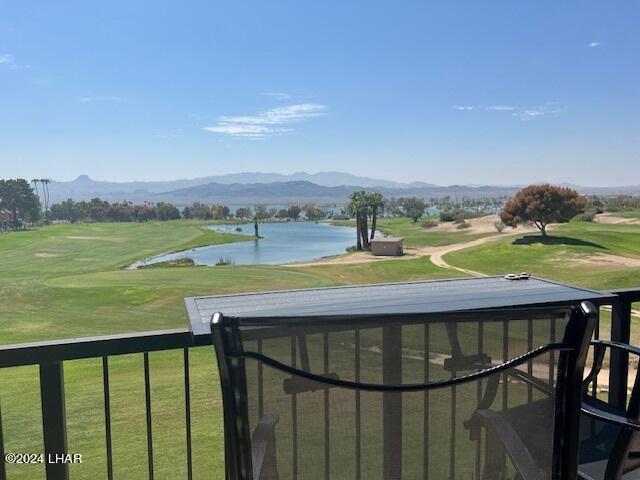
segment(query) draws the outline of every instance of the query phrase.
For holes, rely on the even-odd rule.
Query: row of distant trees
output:
[[[116,202],[112,203],[96,198],[87,201],[76,202],[70,199],[52,205],[46,215],[47,220],[67,221],[72,223],[81,222],[144,222],[154,220],[166,221],[182,218],[179,209],[170,203],[160,202],[156,204],[145,203],[141,204],[134,204],[130,202]]]
[[[326,219],[329,216],[326,210],[311,203],[300,205],[293,204],[283,208],[270,208],[263,204],[258,204],[252,207],[239,207],[233,213],[228,206],[221,204],[216,204],[209,206],[200,202],[195,202],[184,208],[182,214],[184,218],[188,218],[208,220],[220,220],[233,219],[266,221],[273,220],[298,220],[304,217],[305,219],[314,221]]]

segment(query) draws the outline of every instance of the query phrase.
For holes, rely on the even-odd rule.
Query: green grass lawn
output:
[[[585,263],[584,256],[602,254],[615,255],[640,259],[640,225],[610,224],[600,224],[588,222],[572,222],[555,227],[546,239],[534,234],[519,236],[512,236],[477,247],[451,253],[445,256],[445,260],[452,265],[461,267],[488,274],[501,274],[526,271],[534,275],[592,288],[607,289],[640,286],[640,268],[636,268]]]
[[[497,232],[478,234],[471,234],[463,230],[454,232],[436,231],[422,227],[422,221],[414,222],[407,218],[383,218],[378,220],[377,229],[390,236],[397,236],[405,238],[405,244],[410,247],[437,246],[441,246],[470,241],[497,233]],[[340,225],[355,226],[355,221],[347,220],[331,222]],[[424,220],[431,219],[437,220],[437,217],[425,217]]]
[[[264,290],[270,290],[452,277],[459,274],[436,267],[425,258],[356,265],[323,265],[302,267],[246,266],[162,268],[127,270],[120,269],[135,260],[165,252],[210,244],[244,240],[236,234],[223,234],[202,228],[203,222],[167,222],[48,226],[37,230],[0,235],[0,343],[5,344],[41,340],[181,327],[187,326],[182,299],[186,296]],[[105,477],[104,430],[101,362],[96,359],[65,362],[67,416],[70,451],[84,454],[84,464],[71,467],[72,478],[89,479]],[[142,354],[111,358],[110,364],[114,457],[116,478],[143,478],[147,473]],[[181,352],[158,352],[150,354],[156,479],[185,478],[184,400]],[[194,465],[196,478],[223,478],[222,422],[219,386],[212,348],[191,348],[191,364]],[[42,440],[37,367],[0,369],[0,398],[6,452],[42,452]],[[25,479],[42,478],[42,465],[9,465],[9,478]]]
[[[235,235],[226,235],[202,228],[204,223],[180,221],[167,223],[129,224],[61,225],[0,236],[0,344],[159,329],[187,326],[182,300],[185,296],[439,278],[461,276],[458,272],[437,268],[426,258],[402,259],[351,265],[182,267],[122,271],[121,267],[135,260],[168,251],[243,239]],[[535,237],[511,237],[445,257],[451,263],[487,273],[501,273],[526,270],[545,277],[598,288],[638,286],[640,269],[594,268],[566,263],[581,253],[606,253],[640,258],[639,226],[574,223],[558,227],[549,241],[540,244]],[[105,477],[103,398],[100,359],[92,359],[65,363],[67,415],[70,451],[84,454],[84,464],[71,467],[72,479],[89,479]],[[127,355],[110,359],[115,478],[141,478],[147,475],[142,355]],[[182,384],[182,352],[158,352],[150,354],[156,478],[185,478],[184,395]],[[222,408],[213,352],[209,346],[191,349],[191,386],[195,478],[223,478]],[[0,399],[6,452],[41,452],[42,441],[37,368],[24,367],[0,370]],[[415,245],[440,245],[478,238],[461,232],[430,232],[406,219],[383,220],[385,232],[404,236]],[[43,466],[12,466],[8,468],[9,478],[30,479],[42,477]],[[608,317],[603,315],[603,329],[608,330]],[[460,431],[460,442],[467,434]]]

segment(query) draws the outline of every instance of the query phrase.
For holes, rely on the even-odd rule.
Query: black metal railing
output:
[[[110,480],[114,478],[112,422],[112,406],[113,394],[110,381],[110,360],[113,356],[134,354],[141,355],[143,360],[147,466],[148,478],[152,480],[158,476],[154,469],[154,415],[157,411],[152,411],[151,382],[153,373],[149,360],[149,353],[161,351],[182,351],[183,382],[175,388],[184,388],[184,426],[186,475],[189,480],[193,478],[194,451],[192,438],[190,352],[193,347],[211,345],[211,338],[206,335],[194,337],[188,329],[169,330],[0,346],[0,369],[31,365],[39,367],[43,443],[45,455],[68,453],[64,369],[65,362],[90,358],[101,359],[104,419],[104,454],[106,461],[106,477]],[[596,329],[596,339],[604,335],[617,342],[629,343],[633,328],[640,328],[640,325],[632,325],[633,302],[640,302],[640,289],[616,290],[617,298],[612,304],[599,306],[611,309],[611,332],[604,332],[601,327]],[[611,353],[608,395],[612,404],[623,405],[627,402],[629,363],[628,354],[622,350]],[[458,425],[456,407],[456,391],[452,390],[451,399],[450,426],[450,476],[455,479],[456,438]],[[65,463],[45,463],[45,471],[47,480],[69,479],[69,466]],[[428,441],[432,436],[428,419],[430,394],[427,390],[424,394],[424,464],[429,465]],[[360,330],[356,327],[353,331],[354,347],[355,382],[360,382],[361,345],[362,339]],[[506,320],[503,326],[502,358],[505,362],[510,357],[509,324]],[[0,404],[0,454],[4,457],[4,447],[8,439],[3,436],[3,417],[13,414]],[[479,322],[477,328],[477,348],[480,353],[485,349],[486,338],[483,323]],[[291,353],[293,362],[304,359],[298,339],[292,336]],[[423,357],[430,358],[429,324],[424,324]],[[356,445],[356,463],[355,478],[367,478],[360,461],[360,447]],[[527,325],[526,343],[530,351],[533,345],[533,325],[530,320]],[[327,342],[324,338],[324,371],[330,373]],[[328,478],[331,466],[330,449],[327,445],[324,467]],[[424,382],[431,380],[430,362],[424,361]],[[505,380],[502,392],[504,405],[508,404],[509,382]],[[6,464],[0,460],[0,480],[7,479]],[[295,431],[296,392],[292,396],[293,427]],[[325,424],[325,444],[330,443],[329,426]],[[357,411],[361,408],[360,394],[356,393],[355,407]],[[355,429],[359,432],[363,429],[358,412]],[[593,395],[597,394],[597,377],[591,390]],[[223,472],[211,472],[212,478],[220,478]],[[479,401],[483,392],[478,384],[477,396]],[[528,374],[532,373],[532,362],[527,362]],[[550,330],[550,342],[555,341],[553,329]],[[328,399],[324,406],[327,419],[329,404]],[[481,452],[479,445],[476,454],[479,463]],[[0,384],[0,389],[11,388]],[[258,385],[260,396],[263,385]],[[456,374],[454,364],[451,373]]]
[[[115,355],[142,354],[143,360],[148,477],[154,480],[153,429],[153,417],[151,407],[151,375],[149,359],[149,352],[183,349],[184,394],[187,478],[191,480],[193,475],[189,357],[189,349],[196,346],[211,345],[211,340],[209,336],[194,337],[187,328],[162,331],[93,337],[69,340],[40,342],[0,346],[0,368],[20,367],[30,365],[39,366],[43,443],[45,456],[68,453],[68,446],[66,428],[64,362],[90,358],[102,358],[102,372],[107,478],[112,480],[114,476],[111,403],[112,397],[110,386],[109,359]],[[46,479],[69,479],[68,463],[45,462]],[[3,460],[0,464],[0,480],[7,478],[4,456],[4,443],[2,433],[2,414],[7,415],[0,407],[0,454]]]

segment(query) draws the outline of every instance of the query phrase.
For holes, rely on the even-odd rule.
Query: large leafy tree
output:
[[[178,219],[182,218],[180,212],[172,203],[158,202],[155,209],[157,219],[163,221]]]
[[[540,231],[542,236],[547,236],[546,227],[552,223],[565,223],[584,210],[587,201],[573,189],[555,186],[548,184],[540,184],[538,185],[530,185],[522,189],[510,200],[504,206],[500,215],[502,222],[507,225],[513,227],[523,223],[533,223]]]
[[[327,215],[326,211],[312,203],[307,203],[301,207],[304,212],[305,216],[308,220],[315,221],[325,219]]]
[[[34,221],[38,219],[40,215],[40,204],[38,198],[34,193],[28,181],[24,179],[10,179],[6,180],[0,180],[0,209],[8,210],[11,214],[13,226],[18,227],[22,221],[26,220],[30,221]]]
[[[414,197],[410,197],[403,200],[402,209],[405,215],[412,219],[414,223],[418,221],[423,215],[426,208],[426,203],[422,198]]]

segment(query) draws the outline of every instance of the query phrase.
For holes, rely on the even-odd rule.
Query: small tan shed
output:
[[[396,237],[383,237],[381,238],[374,238],[371,242],[371,254],[378,256],[403,256],[403,246],[404,238]]]

